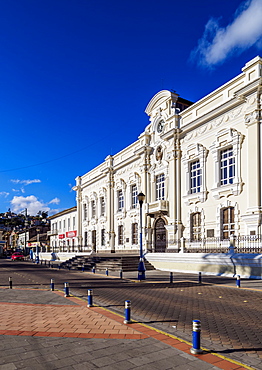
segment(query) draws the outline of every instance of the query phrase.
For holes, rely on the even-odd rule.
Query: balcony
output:
[[[47,231],[47,236],[59,235],[58,234],[58,230],[56,229],[51,230]]]
[[[169,203],[167,200],[161,200],[149,203],[148,204],[148,205],[146,213],[152,217],[157,213],[167,214],[168,213]]]

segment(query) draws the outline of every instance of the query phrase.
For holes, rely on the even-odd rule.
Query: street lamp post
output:
[[[143,253],[142,236],[142,206],[145,199],[145,195],[141,192],[137,195],[140,207],[140,258],[138,266],[138,280],[145,280],[146,276],[145,275],[145,270],[146,272],[144,261]]]

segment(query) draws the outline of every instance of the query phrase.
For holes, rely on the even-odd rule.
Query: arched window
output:
[[[199,241],[202,239],[201,234],[201,214],[200,212],[196,212],[192,214],[191,215],[191,223],[190,228],[191,228],[190,232],[191,236],[191,241]]]
[[[234,211],[234,207],[229,207],[221,210],[221,238],[224,239],[229,239],[231,234],[232,236],[235,232],[235,222]]]

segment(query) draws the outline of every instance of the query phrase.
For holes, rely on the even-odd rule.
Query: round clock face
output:
[[[157,126],[157,132],[160,133],[163,131],[164,123],[163,121],[160,121]]]

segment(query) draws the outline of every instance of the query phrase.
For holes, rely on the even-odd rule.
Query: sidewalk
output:
[[[63,293],[58,291],[53,292],[45,290],[21,289],[14,289],[0,288],[0,369],[89,369],[116,370],[137,369],[144,370],[159,369],[200,370],[219,369],[253,369],[239,363],[229,361],[222,356],[218,356],[207,352],[202,355],[194,356],[190,353],[191,344],[142,324],[134,323],[127,325],[123,324],[123,317],[100,307],[88,308],[85,301],[74,297],[65,298]]]

